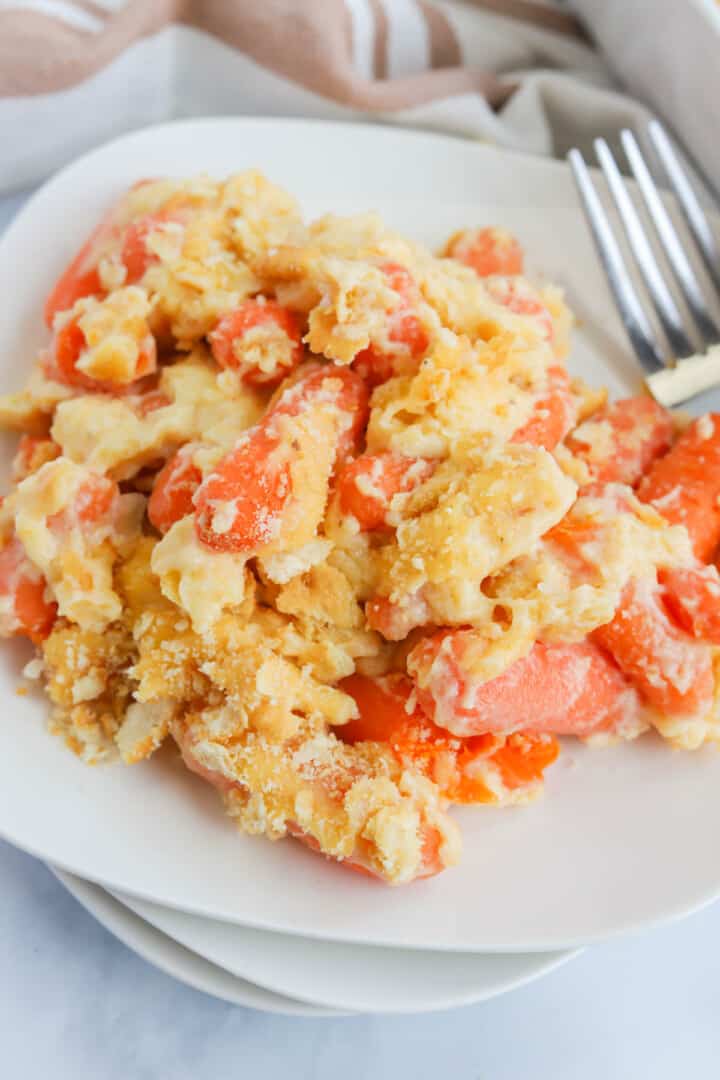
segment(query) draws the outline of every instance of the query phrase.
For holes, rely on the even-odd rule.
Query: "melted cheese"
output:
[[[246,558],[239,555],[212,551],[200,542],[196,535],[193,516],[188,516],[175,523],[154,549],[152,557],[152,569],[159,579],[163,594],[181,608],[190,618],[194,628],[200,633],[206,631],[226,609],[243,602],[246,587],[245,572]]]

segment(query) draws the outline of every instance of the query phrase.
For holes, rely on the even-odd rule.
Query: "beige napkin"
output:
[[[256,114],[374,120],[453,132],[536,153],[563,154],[571,144],[588,148],[594,135],[612,136],[624,125],[637,125],[648,115],[640,99],[671,121],[708,174],[720,187],[720,152],[711,117],[720,96],[720,66],[708,60],[720,47],[720,13],[714,0],[574,0],[563,5],[527,0],[83,0],[0,0],[0,191],[32,184],[83,150],[121,132],[172,117],[214,114]],[[619,77],[638,100],[620,90]]]

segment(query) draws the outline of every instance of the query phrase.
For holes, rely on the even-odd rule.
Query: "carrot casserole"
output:
[[[226,179],[141,180],[107,213],[59,279],[44,305],[49,337],[23,389],[0,398],[0,423],[21,435],[13,465],[15,484],[0,506],[0,634],[27,636],[38,652],[24,672],[43,681],[51,703],[51,727],[84,761],[140,762],[171,737],[188,768],[215,785],[240,829],[274,839],[290,834],[327,856],[396,885],[432,875],[458,861],[461,837],[449,810],[453,804],[514,805],[536,797],[563,735],[603,743],[654,732],[675,747],[692,750],[719,737],[720,578],[714,562],[720,540],[720,415],[683,423],[645,395],[613,402],[565,370],[571,319],[559,289],[529,284],[519,241],[499,228],[469,228],[452,236],[438,256],[391,231],[374,215],[303,222],[296,201],[255,171]]]

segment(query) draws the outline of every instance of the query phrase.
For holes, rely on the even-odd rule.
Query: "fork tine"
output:
[[[675,358],[687,357],[695,351],[683,328],[682,317],[662,275],[640,219],[608,145],[604,139],[596,139],[594,143],[596,154],[621,217],[631,249],[653,301]]]
[[[683,211],[689,228],[697,244],[709,273],[720,294],[720,250],[704,210],[691,184],[680,160],[663,126],[656,119],[648,124],[648,132],[673,190]]]
[[[653,372],[664,367],[665,363],[653,331],[629,275],[609,221],[594,187],[585,162],[579,150],[571,149],[567,156],[588,220],[599,255],[603,264],[619,312],[639,360],[647,371]]]
[[[720,341],[720,331],[709,314],[696,276],[688,260],[670,217],[661,199],[657,188],[643,157],[639,146],[632,132],[626,129],[621,132],[622,143],[633,173],[638,183],[646,205],[662,243],[666,254],[704,341],[708,344]]]

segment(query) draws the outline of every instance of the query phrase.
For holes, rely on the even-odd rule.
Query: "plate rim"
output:
[[[360,942],[346,937],[343,933],[325,929],[309,930],[276,925],[258,918],[223,915],[222,911],[190,904],[162,902],[139,889],[117,888],[101,876],[79,874],[61,861],[53,861],[41,851],[18,843],[0,828],[0,838],[62,873],[77,877],[107,893],[120,892],[141,902],[164,906],[192,916],[269,933],[274,932],[337,944],[362,945],[381,948],[424,949],[433,952],[451,953],[463,951],[475,954],[510,954],[558,952],[567,952],[574,955],[589,947],[673,924],[697,913],[720,900],[720,884],[691,905],[677,904],[672,911],[652,918],[625,922],[622,926],[611,931],[574,938],[567,938],[542,944],[530,942],[474,946],[470,945],[463,950],[453,946],[435,942],[425,943],[422,947],[375,935]]]

